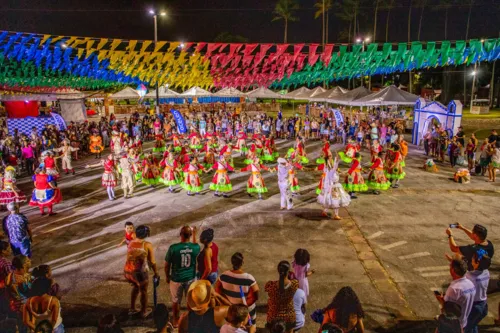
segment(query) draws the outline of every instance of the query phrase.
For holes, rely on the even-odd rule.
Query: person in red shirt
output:
[[[197,258],[198,276],[199,280],[208,280],[213,286],[216,281],[218,276],[218,256],[219,250],[217,244],[213,243],[214,233],[214,229],[208,228],[201,233],[200,237],[200,241],[204,246],[203,250],[200,253]]]
[[[93,165],[87,165],[86,168],[96,167],[103,166],[104,168],[104,172],[102,176],[102,180],[101,182],[103,187],[106,187],[108,195],[110,202],[116,199],[114,191],[114,187],[116,187],[117,183],[115,173],[116,169],[116,165],[112,154],[109,154],[106,160],[101,160],[101,162]]]
[[[364,179],[361,173],[362,168],[360,163],[361,159],[360,153],[356,152],[352,161],[350,169],[348,171],[343,185],[345,190],[348,191],[352,199],[357,197],[353,194],[356,192],[365,192],[368,190],[368,186],[365,184]]]

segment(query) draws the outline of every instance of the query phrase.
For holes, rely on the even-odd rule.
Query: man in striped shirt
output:
[[[250,274],[244,272],[242,268],[244,262],[242,253],[236,252],[231,258],[233,269],[222,273],[216,282],[215,288],[218,293],[226,297],[231,304],[247,304],[253,325],[256,323],[256,303],[258,299],[259,287],[254,277]]]

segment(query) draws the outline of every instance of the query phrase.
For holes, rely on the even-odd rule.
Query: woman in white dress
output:
[[[337,172],[339,161],[336,157],[334,161],[331,155],[330,155],[325,163],[325,167],[324,171],[325,175],[321,192],[318,197],[318,202],[324,207],[322,215],[326,217],[328,216],[328,209],[334,209],[334,220],[341,220],[339,214],[339,208],[349,206],[351,199],[349,194],[343,189],[342,184],[339,183],[339,176]]]

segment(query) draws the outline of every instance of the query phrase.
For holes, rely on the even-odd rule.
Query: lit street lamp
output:
[[[360,38],[359,37],[356,39],[356,43],[362,43],[362,52],[364,52],[365,48],[365,44],[370,42],[371,40],[371,38],[370,37]],[[361,86],[363,86],[363,75],[361,75]]]
[[[158,39],[157,34],[157,15],[158,15],[153,9],[149,10],[149,14],[153,15],[154,21],[154,46],[156,50],[156,48]],[[156,101],[155,110],[156,114],[160,114],[159,101],[159,86],[157,81],[156,86]],[[166,12],[163,11],[158,14],[161,16],[166,16]]]
[[[477,61],[474,65],[474,69],[471,73],[471,74],[473,78],[471,94],[470,112],[471,111],[472,111],[473,106],[474,94],[476,78],[478,73],[477,70]]]

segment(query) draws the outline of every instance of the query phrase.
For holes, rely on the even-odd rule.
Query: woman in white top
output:
[[[37,325],[41,322],[45,320],[49,321],[53,327],[53,333],[64,333],[64,328],[62,321],[60,303],[57,297],[47,295],[51,287],[51,280],[44,278],[39,278],[34,281],[31,291],[32,297],[29,298],[23,308],[23,320],[25,325],[29,328],[30,332],[34,332]]]
[[[466,278],[474,284],[476,291],[472,308],[467,320],[467,325],[464,330],[466,332],[478,333],[478,325],[482,319],[486,317],[488,313],[487,295],[487,291],[490,278],[490,274],[488,270],[491,264],[491,259],[488,254],[484,249],[478,249],[472,258],[472,266],[475,270],[466,272]]]

